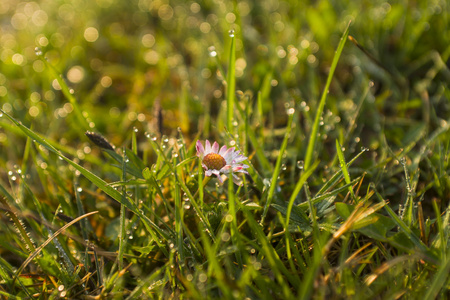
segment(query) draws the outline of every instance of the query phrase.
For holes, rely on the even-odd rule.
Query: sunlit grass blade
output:
[[[266,171],[268,173],[272,172],[273,168],[269,161],[265,155],[263,149],[263,141],[262,143],[260,138],[259,141],[253,130],[249,130],[247,133],[246,139],[248,139],[252,145],[256,154],[256,156],[258,160],[261,164],[263,168],[262,169]],[[238,105],[235,106],[238,110],[242,118],[246,119],[246,114],[244,110]],[[262,136],[262,131],[261,133],[261,138]],[[262,123],[262,118],[261,121]]]
[[[277,184],[277,179],[281,170],[282,160],[284,154],[286,150],[292,127],[292,122],[294,117],[294,113],[293,109],[289,109],[288,121],[284,138],[281,146],[279,152],[276,163],[271,180],[271,184],[269,190],[267,198],[261,218],[260,222],[262,225],[267,214],[269,208],[273,200],[274,195]]]
[[[227,298],[231,298],[231,293],[230,287],[226,285],[226,275],[218,259],[217,254],[214,246],[210,242],[200,223],[199,226],[199,231],[201,235],[201,239],[205,253],[208,258],[209,264],[208,273],[210,277],[214,273],[218,286]]]
[[[319,163],[317,160],[306,172],[302,173],[302,174],[297,182],[289,200],[288,206],[286,214],[286,230],[288,230],[291,215],[292,209],[294,205],[295,200],[297,197],[301,189],[307,180],[312,174],[317,167]]]
[[[427,289],[427,291],[424,298],[422,299],[428,300],[437,299],[437,296],[441,293],[443,297],[444,300],[445,296],[446,292],[448,297],[448,287],[447,285],[447,290],[441,292],[441,290],[446,283],[446,281],[448,285],[448,281],[450,269],[450,251],[447,251],[446,257],[447,257],[439,267],[437,272],[431,283],[431,284]]]
[[[264,254],[271,269],[273,273],[275,278],[280,285],[283,295],[288,299],[293,297],[285,279],[286,277],[288,282],[294,286],[298,286],[301,282],[297,276],[291,274],[281,260],[275,250],[262,230],[260,225],[255,220],[252,213],[241,203],[237,202],[238,205],[243,212],[246,217],[249,224],[258,242],[261,243],[261,250]]]
[[[304,162],[304,169],[306,170],[309,168],[313,158],[315,146],[316,141],[319,128],[320,118],[323,112],[330,85],[341,54],[343,50],[349,31],[350,23],[349,23],[342,36],[331,65],[326,84],[323,91],[318,108],[316,113],[312,130],[310,136],[309,140],[306,154]]]
[[[63,154],[54,147],[48,143],[40,136],[28,128],[0,109],[3,114],[24,132],[27,136],[58,156],[61,159],[65,161],[80,172],[84,176],[90,181],[111,197],[118,202],[123,204],[134,213],[141,217],[144,221],[144,223],[151,234],[154,235],[153,231],[155,231],[165,239],[169,239],[167,235],[137,208],[137,206],[127,197],[123,200],[122,194],[96,175],[63,155]],[[159,239],[155,237],[155,242],[159,244]],[[167,254],[164,247],[160,249]]]
[[[342,169],[338,169],[340,170],[336,172],[320,189],[317,193],[316,196],[317,196],[326,192],[327,191],[338,182],[342,177]],[[356,160],[358,158],[367,150],[363,149],[351,160],[347,163],[347,168],[351,166]]]
[[[175,213],[175,230],[177,250],[177,254],[181,262],[185,260],[184,245],[183,223],[184,211],[183,205],[181,197],[181,191],[180,187],[177,183],[174,188]],[[175,176],[179,176],[176,173]]]
[[[228,215],[232,219],[230,223],[230,229],[231,237],[235,246],[239,249],[236,253],[236,259],[240,267],[242,268],[243,264],[240,243],[240,234],[238,230],[236,217],[235,197],[234,190],[233,175],[231,172],[228,177],[228,209],[229,207]]]
[[[230,132],[233,127],[234,110],[235,92],[236,81],[235,77],[236,67],[235,65],[236,61],[236,45],[234,33],[230,34],[231,38],[231,43],[229,53],[228,65],[227,82],[227,95],[226,93],[227,99],[227,128]]]
[[[126,206],[123,204],[125,201],[127,191],[126,190],[126,185],[122,185],[122,200],[120,210],[120,214],[119,219],[120,217],[119,228],[119,233],[118,237],[119,239],[118,262],[118,266],[119,270],[123,270],[123,256],[125,248],[126,240]],[[122,174],[121,179],[124,183],[126,180],[126,160],[127,162],[125,151],[123,151],[122,166]]]
[[[398,216],[390,207],[389,205],[384,205],[384,207],[387,212],[392,218],[393,220],[406,235],[415,245],[419,250],[425,251],[428,249],[427,248],[416,235]],[[385,201],[380,194],[376,191],[377,199],[378,197],[379,201],[384,203]],[[372,187],[375,191],[375,186],[372,185]]]
[[[37,248],[35,250],[22,264],[19,268],[15,274],[16,278],[20,275],[23,269],[41,252],[43,248],[69,227],[82,219],[94,214],[98,213],[98,211],[94,211],[86,214],[82,216],[76,218],[62,227]]]
[[[28,251],[32,252],[35,250],[35,246],[29,236],[24,224],[23,223],[14,212],[10,207],[6,200],[4,198],[0,197],[0,203],[4,206],[4,210],[5,208],[9,209],[8,215],[9,217],[13,222],[16,229],[25,243],[26,247]],[[8,195],[9,200],[11,201],[12,196],[6,191],[2,185],[0,185],[0,192],[4,195]]]
[[[340,164],[343,175],[344,175],[345,181],[348,184],[352,183],[351,182],[350,176],[348,172],[347,166],[344,155],[342,150],[342,146],[340,144],[338,139],[336,139],[336,148]],[[353,198],[356,202],[356,198],[352,187],[350,185],[349,190],[350,194],[351,192],[352,200]]]

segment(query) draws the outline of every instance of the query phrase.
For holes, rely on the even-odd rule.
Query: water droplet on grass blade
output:
[[[235,35],[235,31],[236,30],[232,29],[228,31],[228,33],[230,37],[234,37]]]
[[[217,54],[216,50],[214,46],[211,46],[208,48],[209,54],[211,57],[216,57],[217,55]]]
[[[369,149],[363,146],[361,147],[361,151],[365,152],[369,151]]]
[[[42,48],[36,47],[35,48],[35,54],[38,56],[42,56],[43,54],[42,50],[40,49]]]

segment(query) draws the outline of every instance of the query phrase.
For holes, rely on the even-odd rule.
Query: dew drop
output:
[[[164,135],[162,138],[162,140],[164,143],[168,143],[169,142],[169,138],[168,137]]]
[[[72,94],[74,94],[74,89],[69,89],[69,93]]]
[[[285,164],[282,164],[281,168],[284,172],[287,168]]]
[[[4,113],[0,112],[0,117],[3,117],[3,114]]]
[[[236,30],[232,29],[228,31],[228,33],[230,37],[234,37],[235,35],[235,31]]]
[[[287,114],[289,115],[293,115],[295,113],[295,109],[294,108],[290,108],[287,110]]]
[[[369,151],[369,149],[363,146],[361,147],[361,151],[365,152]]]
[[[208,49],[210,57],[216,57],[217,55],[217,54],[216,50],[214,46],[210,46]]]
[[[133,128],[134,132],[138,133],[137,132],[139,131],[138,128],[135,127]]]
[[[297,168],[299,169],[303,169],[304,167],[304,161],[303,160],[299,160],[298,162],[297,160]]]
[[[36,47],[35,48],[35,54],[38,56],[42,56],[43,54],[42,50],[40,49],[42,48]]]
[[[78,191],[79,193],[83,191],[84,190],[80,187],[78,187],[77,189],[77,193]]]

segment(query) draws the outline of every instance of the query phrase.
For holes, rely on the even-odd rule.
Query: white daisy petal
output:
[[[222,155],[225,160],[226,160],[227,164],[231,163],[232,161],[232,156],[234,148],[232,148],[234,147],[230,148]]]

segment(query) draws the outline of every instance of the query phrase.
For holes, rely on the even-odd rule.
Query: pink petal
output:
[[[233,146],[232,148],[230,148],[222,155],[225,160],[226,160],[227,164],[231,163],[232,159],[232,156],[234,148]]]
[[[211,153],[211,145],[208,139],[207,141],[206,139],[205,144],[205,155],[206,155],[210,153]]]
[[[221,184],[222,182],[223,184],[223,180],[221,176],[219,175],[217,175],[217,177]]]
[[[201,142],[200,141],[199,139],[196,144],[197,154],[198,157],[203,158],[204,154],[204,148]]]
[[[215,141],[212,147],[212,152],[217,153],[218,153],[219,148],[219,144],[216,142]]]
[[[218,155],[219,153],[222,157],[223,155],[227,150],[227,146],[225,145],[221,147],[219,152]]]
[[[227,165],[225,166],[219,170],[220,172],[225,173],[229,173],[227,172],[231,169],[231,165]]]
[[[248,158],[242,155],[241,155],[237,157],[236,157],[233,162],[234,163],[239,163],[246,160]]]

